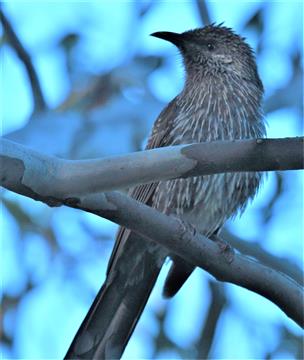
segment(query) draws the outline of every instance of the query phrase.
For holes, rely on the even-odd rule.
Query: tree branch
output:
[[[92,192],[101,192],[129,187],[149,182],[193,176],[214,174],[224,172],[258,171],[304,169],[303,142],[304,138],[269,139],[223,141],[166,147],[123,155],[91,160],[66,160],[48,156],[37,152],[21,145],[5,139],[0,140],[1,149],[0,154],[6,175],[1,185],[14,191],[14,181],[10,185],[10,176],[14,180],[14,174],[19,160],[23,163],[24,169],[22,183],[33,191],[43,195],[55,198],[71,197]]]
[[[34,111],[41,111],[46,109],[47,107],[40,84],[37,74],[32,62],[31,58],[29,54],[24,47],[21,42],[13,28],[10,22],[1,9],[0,10],[0,19],[2,23],[7,39],[11,46],[16,52],[17,55],[21,61],[24,65],[27,72],[32,90],[34,106]]]
[[[67,200],[65,204],[69,206],[87,211],[108,219],[132,230],[158,243],[168,249],[170,253],[175,253],[189,262],[206,270],[218,280],[232,283],[243,287],[260,294],[280,307],[287,315],[304,328],[304,313],[303,290],[301,286],[285,275],[240,254],[236,254],[232,249],[221,251],[216,243],[197,232],[193,229],[189,229],[180,219],[165,215],[150,207],[138,202],[127,196],[117,192],[109,192],[102,194],[95,194]]]
[[[252,242],[246,241],[242,239],[231,233],[225,229],[221,232],[221,236],[232,246],[245,255],[253,257],[262,263],[270,267],[287,275],[293,279],[302,286],[304,286],[304,277],[300,267],[290,261],[287,257],[283,257],[275,256],[268,252],[263,249],[260,243],[256,241]]]
[[[40,154],[32,151],[26,152],[26,148],[10,143],[8,144],[14,147],[15,158],[2,155],[2,169],[1,184],[13,191],[54,206],[64,205],[90,212],[113,221],[138,233],[154,241],[167,248],[169,253],[175,253],[189,262],[206,270],[219,280],[229,282],[244,287],[265,297],[281,308],[286,314],[300,325],[304,326],[303,291],[298,284],[288,277],[251,259],[239,254],[235,253],[230,249],[221,251],[215,242],[189,228],[179,219],[160,213],[154,209],[118,192],[98,193],[68,198],[55,198],[46,194],[43,188],[38,193],[36,186],[33,190],[30,185],[43,178],[44,184],[48,189],[48,193],[58,193],[49,172],[52,168],[52,164],[48,162],[46,158]],[[26,170],[28,172],[27,176],[33,175],[33,182],[29,181],[24,182]],[[33,169],[26,168],[34,163]],[[192,149],[195,145],[185,146]],[[35,160],[30,158],[35,155]],[[51,158],[54,163],[56,158]]]

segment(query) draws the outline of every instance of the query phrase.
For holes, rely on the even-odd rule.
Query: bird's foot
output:
[[[185,221],[179,217],[175,217],[176,220],[178,221],[181,228],[182,237],[186,232],[191,232],[189,233],[193,236],[195,236],[197,232],[197,229],[190,223],[186,221]]]
[[[229,264],[233,261],[234,255],[234,250],[229,243],[224,240],[218,236],[217,235],[213,235],[209,237],[211,238],[210,239],[216,243],[219,248],[221,254],[223,254],[225,259],[226,259]]]

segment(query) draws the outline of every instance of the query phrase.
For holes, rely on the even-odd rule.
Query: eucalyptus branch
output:
[[[253,257],[262,263],[274,269],[287,275],[293,279],[302,286],[304,286],[304,275],[300,267],[285,256],[276,256],[270,253],[264,249],[258,241],[250,242],[242,239],[224,229],[221,233],[221,236],[232,246],[243,254],[249,256]]]
[[[56,166],[56,158],[48,158],[36,152],[29,151],[25,148],[9,142],[5,145],[13,147],[15,157],[6,149],[2,155],[2,166],[1,185],[14,191],[37,200],[56,206],[64,205],[90,212],[113,221],[138,233],[158,243],[168,249],[168,253],[175,253],[191,263],[204,269],[221,281],[229,282],[243,287],[262,295],[280,307],[286,314],[300,325],[304,326],[303,290],[296,282],[281,273],[247,257],[236,253],[230,248],[221,250],[217,244],[189,227],[179,219],[160,213],[156,210],[118,192],[94,193],[69,197],[58,197],[58,193],[50,171]],[[180,147],[191,153],[197,145]],[[36,180],[39,184],[41,191],[37,191]],[[49,196],[52,192],[57,194],[57,197]],[[41,181],[48,189],[41,188]],[[34,188],[30,187],[35,184]]]
[[[110,192],[101,194],[95,194],[69,199],[64,203],[69,206],[87,211],[115,222],[136,232],[158,243],[168,249],[168,253],[175,253],[189,262],[207,271],[220,281],[229,282],[245,288],[263,296],[273,302],[300,326],[304,327],[304,315],[303,288],[289,277],[285,275],[243,255],[235,253],[233,249],[229,247],[223,250],[216,243],[197,232],[179,219],[165,215],[152,208],[118,192]]]
[[[267,139],[227,141],[219,141],[166,147],[99,159],[85,160],[66,160],[48,156],[6,139],[0,139],[0,155],[2,163],[2,171],[6,175],[1,180],[0,185],[17,192],[14,182],[15,174],[19,166],[24,168],[22,175],[22,184],[38,194],[55,199],[66,198],[88,193],[115,190],[150,182],[201,175],[207,175],[225,172],[258,171],[304,169],[303,138]]]

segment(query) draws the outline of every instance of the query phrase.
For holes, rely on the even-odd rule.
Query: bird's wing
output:
[[[170,141],[169,136],[172,126],[174,120],[178,113],[178,108],[176,104],[176,97],[164,108],[155,122],[150,136],[147,145],[145,149],[151,149],[161,147],[168,145]],[[153,183],[145,184],[137,186],[130,190],[129,195],[136,200],[148,205],[150,204],[155,190],[159,182],[155,182]],[[120,227],[117,234],[115,244],[108,264],[107,275],[111,269],[114,264],[117,253],[129,236],[131,231],[128,228]]]
[[[143,310],[156,281],[165,255],[162,248],[154,245],[149,239],[144,239],[139,235],[125,228],[120,228],[116,238],[116,242],[109,262],[106,280],[95,299],[74,338],[64,359],[105,359],[120,358]],[[169,135],[173,121],[177,113],[175,105],[172,101],[162,112],[156,122],[146,148],[150,149],[167,145],[170,143]],[[151,199],[158,183],[152,183],[135,187],[129,194],[137,200],[151,205]],[[150,247],[150,251],[145,250]],[[128,268],[128,272],[123,271]]]

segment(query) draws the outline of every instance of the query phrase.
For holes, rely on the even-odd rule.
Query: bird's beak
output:
[[[155,32],[149,35],[168,41],[172,43],[178,47],[180,47],[184,41],[182,34],[171,32]]]

